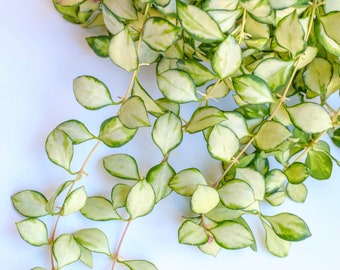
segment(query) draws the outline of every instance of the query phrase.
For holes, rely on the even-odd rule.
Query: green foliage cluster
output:
[[[87,37],[87,43],[98,56],[111,58],[112,62],[133,75],[124,98],[114,101],[106,84],[91,76],[80,76],[74,79],[73,86],[74,94],[79,104],[89,110],[98,110],[107,106],[117,106],[117,114],[102,121],[99,134],[92,134],[82,121],[74,120],[64,121],[50,133],[46,141],[46,152],[52,162],[74,175],[74,179],[65,182],[48,198],[36,190],[24,190],[12,195],[14,209],[27,218],[15,224],[22,238],[33,246],[49,245],[51,254],[51,270],[60,269],[79,260],[89,267],[93,267],[92,253],[104,253],[112,259],[112,269],[118,264],[123,264],[132,270],[156,270],[156,265],[144,260],[122,260],[119,253],[122,240],[111,252],[106,234],[97,228],[87,228],[68,234],[57,235],[57,228],[61,217],[80,211],[83,216],[94,221],[119,220],[127,224],[122,239],[132,221],[150,213],[158,202],[174,192],[188,198],[192,214],[184,219],[178,230],[179,243],[196,246],[203,252],[215,256],[222,249],[239,249],[249,247],[256,251],[256,239],[244,216],[256,215],[263,225],[266,234],[265,244],[271,254],[281,257],[287,256],[292,242],[300,241],[312,235],[307,225],[300,217],[288,212],[267,215],[261,211],[262,203],[267,202],[274,207],[283,203],[287,198],[300,203],[306,200],[307,188],[304,182],[307,178],[322,180],[331,177],[333,163],[340,164],[330,152],[330,147],[321,137],[328,134],[336,146],[340,147],[339,108],[333,108],[326,102],[330,96],[339,94],[340,80],[340,34],[338,27],[340,20],[340,1],[300,0],[199,0],[195,1],[145,0],[54,0],[55,7],[65,19],[86,28],[99,27],[103,35]],[[130,142],[140,128],[150,128],[154,144],[158,147],[164,159],[147,170],[146,176],[140,174],[140,166],[134,157],[125,153],[113,154],[103,158],[103,167],[112,177],[127,180],[113,185],[110,198],[87,195],[85,186],[79,184],[91,155],[100,143],[110,148],[118,148]],[[211,159],[221,162],[221,174],[217,179],[209,179],[197,168],[187,168],[176,172],[171,166],[173,150],[181,144],[183,136],[201,132]],[[156,65],[156,83],[162,97],[155,100],[139,81],[139,72],[145,65]],[[90,140],[97,142],[77,172],[70,171],[75,146]],[[182,105],[188,102],[198,104],[187,119],[182,114]],[[49,215],[56,220],[53,229],[49,231],[42,218]],[[217,102],[226,99],[232,100],[236,106],[232,110]],[[274,167],[269,160],[276,160]]]

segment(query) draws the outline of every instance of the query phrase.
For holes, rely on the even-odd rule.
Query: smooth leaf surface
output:
[[[144,42],[148,44],[151,48],[157,51],[166,51],[175,41],[179,32],[180,28],[171,23],[167,20],[163,18],[157,17],[151,17],[146,21],[144,25],[143,38]]]
[[[81,213],[86,217],[92,220],[100,221],[111,220],[120,219],[120,217],[113,207],[113,204],[108,200],[102,197],[98,196],[87,197],[86,204],[80,209]]]
[[[80,258],[80,248],[78,244],[74,239],[72,235],[68,234],[62,234],[57,238],[53,244],[52,248],[54,257],[55,258],[57,262],[58,268],[61,268],[76,261]]]
[[[34,246],[38,246],[47,245],[49,241],[48,238],[48,233],[46,225],[41,221],[38,219],[26,219],[16,223],[16,226],[21,238],[30,244]]]
[[[168,162],[162,162],[162,163],[155,166],[150,169],[146,176],[146,180],[151,184],[155,193],[156,198],[155,199],[156,203],[171,193],[172,189],[168,185],[170,180],[175,174],[175,172]]]
[[[254,192],[250,185],[244,181],[236,179],[235,179],[225,183],[223,186],[218,189],[218,191],[220,195],[221,202],[227,207],[231,209],[243,209],[249,206],[255,202],[255,197]]]
[[[263,216],[270,224],[276,235],[285,240],[290,241],[300,241],[306,238],[311,236],[311,233],[306,223],[299,217],[293,214],[289,213],[281,213],[274,216]]]
[[[280,45],[288,50],[295,56],[304,51],[306,47],[306,43],[304,40],[304,31],[302,26],[298,18],[296,11],[294,11],[282,19],[280,21],[276,29],[275,33],[275,37],[277,41]]]
[[[194,245],[199,245],[203,244],[207,242],[209,238],[203,227],[190,220],[186,220],[181,226],[178,231],[178,236],[179,242],[183,244]]]
[[[251,168],[237,168],[236,171],[235,177],[238,179],[242,180],[249,184],[249,186],[253,189],[254,193],[254,198],[259,201],[264,199],[265,189],[265,181],[263,175],[257,171]]]
[[[54,129],[49,135],[46,141],[45,146],[46,151],[49,159],[54,163],[57,165],[62,167],[68,171],[70,171],[70,164],[73,157],[73,148],[72,141],[68,135],[64,132],[58,129]]]
[[[196,39],[200,41],[209,43],[210,42],[218,41],[223,39],[223,34],[220,29],[217,23],[205,12],[197,7],[193,5],[188,5],[179,1],[176,1],[177,5],[177,14],[184,29],[192,36]]]
[[[168,112],[158,118],[154,124],[152,131],[152,138],[154,142],[159,148],[163,154],[163,155],[167,155],[170,151],[177,147],[181,142],[183,137],[182,126],[181,120],[172,112]]]
[[[110,255],[110,251],[107,237],[106,236],[102,231],[96,228],[92,228],[90,229],[83,229],[78,231],[73,234],[75,240],[82,246],[93,252],[102,253],[108,255]]]
[[[270,122],[265,122],[260,128],[255,138],[255,142],[257,147],[262,150],[266,151],[274,149],[281,144],[286,140],[292,135],[290,131],[284,126],[281,124],[277,122],[272,121]]]
[[[115,209],[123,207],[126,205],[126,200],[128,195],[131,188],[131,186],[124,184],[116,184],[112,189],[111,193],[111,197],[113,208]]]
[[[224,112],[224,114],[227,119],[222,122],[218,123],[222,126],[228,127],[228,128],[232,130],[239,139],[241,139],[245,137],[250,135],[249,133],[247,124],[245,118],[240,114],[236,112]]]
[[[242,225],[237,222],[233,221],[226,221],[210,230],[214,237],[216,242],[221,246],[227,249],[238,249],[248,247],[254,243],[254,239],[251,233]]]
[[[126,204],[126,208],[131,217],[131,219],[135,219],[139,217],[143,216],[149,213],[153,209],[155,202],[155,194],[151,185],[144,179],[145,180],[141,180],[134,185],[131,189],[127,197]]]
[[[220,43],[212,59],[212,68],[219,78],[223,79],[231,75],[237,71],[240,66],[242,62],[241,48],[232,35],[229,35],[224,41]]]
[[[137,131],[137,129],[131,129],[127,128],[122,124],[117,116],[115,116],[104,121],[101,126],[99,135],[99,139],[104,142],[107,146],[112,147],[119,147],[125,144],[131,140],[133,138]]]
[[[196,90],[195,85],[193,80],[188,73],[180,70],[171,69],[161,73],[157,75],[157,80],[158,86],[163,95],[170,100],[176,102],[181,103],[185,103],[195,101],[197,101]]]
[[[213,188],[209,186],[199,184],[196,189],[192,195],[191,200],[191,208],[193,212],[200,214],[204,214],[216,207],[220,200],[218,192]]]
[[[266,246],[270,253],[278,257],[286,257],[288,254],[290,250],[290,246],[291,246],[290,242],[283,239],[282,239],[275,234],[273,230],[267,223],[263,222],[263,224],[266,234]]]
[[[179,172],[170,180],[169,185],[174,191],[181,195],[186,196],[191,196],[194,192],[196,189],[198,185],[207,185],[206,179],[203,175],[198,169],[194,168],[188,168],[190,169],[186,169]]]
[[[57,129],[61,130],[69,136],[72,141],[73,144],[78,144],[86,141],[95,138],[95,136],[91,134],[84,124],[77,120],[70,120],[62,123],[57,126]]]
[[[196,132],[201,131],[209,127],[211,127],[227,119],[226,118],[226,117],[222,111],[215,107],[209,106],[204,106],[206,107],[201,107],[196,110],[193,114],[186,128],[186,130],[190,133],[194,133]]]
[[[265,180],[265,193],[268,194],[278,191],[282,186],[287,179],[286,176],[281,170],[277,169],[273,169],[266,175]]]
[[[134,6],[133,0],[124,0],[126,1],[122,2],[119,0],[103,0],[103,2],[110,10],[113,13],[119,18],[129,20],[136,20],[138,19],[136,10]]]
[[[74,79],[73,84],[73,88],[74,94],[78,102],[84,107],[90,110],[95,110],[113,104],[113,101],[109,90],[105,84],[97,79],[91,76],[81,76]]]
[[[81,186],[70,193],[66,198],[64,202],[63,206],[61,210],[61,213],[63,216],[71,214],[76,212],[80,210],[85,204],[87,199],[87,195],[84,186]]]
[[[39,192],[32,190],[23,190],[11,196],[11,198],[14,208],[22,215],[28,217],[34,218],[43,216],[47,214],[46,208],[47,200],[44,195]]]
[[[118,66],[122,68],[128,72],[136,70],[138,67],[138,56],[136,48],[133,40],[127,29],[123,29],[111,39],[109,46],[109,56],[112,61]],[[123,55],[122,51],[126,52]],[[126,57],[127,54],[130,57]]]
[[[113,155],[108,156],[103,159],[103,164],[105,169],[112,175],[119,178],[131,180],[138,180],[140,179],[139,174],[137,163],[135,159],[131,156],[127,154],[111,154]]]
[[[331,158],[325,153],[321,151],[317,151],[313,149],[308,153],[306,160],[306,165],[309,170],[311,176],[316,179],[321,180],[328,179],[331,175],[333,164]]]
[[[150,262],[142,260],[132,260],[128,261],[121,261],[120,263],[124,264],[125,265],[131,270],[157,270],[156,266]]]
[[[124,126],[131,129],[142,127],[150,126],[150,122],[149,120],[147,111],[143,101],[140,97],[136,96],[132,96],[123,103],[120,109],[119,118],[119,119]]]
[[[212,157],[224,161],[230,161],[235,154],[239,149],[239,140],[235,133],[228,128],[221,125],[216,125],[211,131],[209,135],[208,142],[208,150]]]
[[[286,168],[284,172],[287,177],[288,181],[293,184],[299,184],[303,182],[310,174],[310,170],[309,169],[304,163],[300,162],[294,162],[287,168]]]
[[[294,125],[300,129],[307,133],[316,133],[321,132],[328,129],[332,127],[332,122],[326,110],[321,106],[315,103],[306,102],[287,108],[289,114]]]
[[[286,192],[289,198],[294,201],[297,202],[302,203],[306,200],[308,193],[307,187],[302,183],[300,184],[292,184],[288,183],[286,187]]]
[[[182,59],[177,62],[178,69],[182,70],[188,73],[192,78],[197,86],[200,86],[216,78],[216,76],[206,67],[202,64],[193,60],[182,60]]]
[[[252,75],[243,75],[233,78],[233,83],[235,90],[246,103],[253,104],[260,104],[274,101],[273,97],[269,88],[266,82],[260,78],[256,76]]]

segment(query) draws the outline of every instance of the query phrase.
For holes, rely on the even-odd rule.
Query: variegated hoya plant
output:
[[[64,181],[52,195],[33,190],[23,190],[11,196],[14,207],[25,219],[16,223],[20,236],[33,246],[49,246],[50,266],[32,268],[36,270],[48,269],[55,270],[79,261],[93,268],[93,253],[105,253],[112,261],[112,270],[120,263],[132,270],[157,270],[154,264],[143,259],[125,260],[120,248],[131,222],[150,213],[156,204],[172,192],[187,197],[192,213],[183,213],[184,218],[178,230],[179,243],[197,246],[202,252],[216,256],[220,249],[239,249],[249,247],[256,251],[256,239],[245,218],[248,214],[257,216],[265,231],[265,244],[269,252],[278,257],[287,257],[292,242],[303,240],[312,234],[302,217],[286,212],[269,215],[262,211],[264,205],[279,206],[287,198],[300,203],[306,200],[307,188],[304,182],[307,178],[321,180],[330,178],[333,164],[339,165],[339,161],[330,152],[330,146],[322,137],[329,136],[332,144],[340,148],[340,109],[327,103],[330,96],[339,95],[340,79],[340,1],[328,0],[195,0],[53,0],[56,9],[68,21],[86,28],[98,28],[102,35],[87,37],[87,43],[98,56],[110,59],[113,63],[132,75],[124,97],[114,100],[109,89],[100,79],[85,75],[75,78],[73,84],[74,95],[80,105],[89,110],[98,110],[107,106],[116,107],[116,114],[102,121],[99,134],[92,134],[83,122],[76,120],[65,121],[52,130],[46,141],[46,152],[51,161],[73,175],[73,180]],[[161,153],[163,159],[146,170],[146,175],[140,175],[140,166],[132,155],[125,153],[113,154],[103,158],[103,168],[113,177],[111,197],[88,196],[80,180],[85,174],[85,168],[99,144],[118,149],[132,140],[140,128],[150,129],[153,141]],[[176,172],[171,165],[176,158],[172,153],[182,142],[183,137],[200,132],[209,156],[221,164],[219,176],[214,179],[205,176],[202,169],[189,167]],[[99,222],[117,220],[127,224],[121,239],[112,251],[105,233],[97,228],[87,228],[67,234],[58,234],[59,221],[65,216],[80,211],[85,218]],[[94,146],[78,170],[70,170],[75,146],[90,140],[94,141]],[[155,84],[159,90],[157,98],[140,82],[140,70],[149,66],[156,67]],[[42,216],[49,216],[55,225],[49,230]],[[186,103],[195,105],[183,114]],[[225,106],[225,99],[234,106]],[[114,183],[118,179],[127,180]]]

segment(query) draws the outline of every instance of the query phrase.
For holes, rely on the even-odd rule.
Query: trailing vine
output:
[[[101,253],[110,257],[112,270],[120,263],[132,270],[145,269],[150,270],[157,269],[153,263],[142,259],[126,260],[120,253],[123,242],[133,221],[150,213],[158,202],[164,199],[172,192],[187,197],[192,213],[183,213],[184,218],[178,230],[178,241],[182,244],[197,246],[203,253],[216,256],[221,249],[257,248],[256,239],[244,216],[257,215],[265,231],[265,246],[271,254],[280,257],[288,256],[291,243],[309,238],[311,233],[305,221],[295,214],[286,212],[268,215],[262,205],[280,206],[287,198],[299,203],[304,202],[307,196],[306,178],[322,180],[330,178],[334,162],[339,166],[339,160],[331,154],[331,146],[321,138],[328,135],[336,147],[340,147],[340,108],[333,108],[326,100],[339,94],[340,80],[340,33],[333,29],[340,21],[340,6],[335,1],[305,0],[282,1],[276,0],[203,0],[199,1],[159,0],[53,0],[56,9],[68,21],[86,28],[96,27],[102,31],[102,35],[87,37],[87,43],[98,56],[109,59],[117,66],[132,74],[124,96],[114,101],[110,90],[100,79],[87,75],[78,76],[73,82],[74,95],[79,104],[90,111],[109,106],[116,107],[116,114],[102,121],[98,135],[94,135],[82,122],[72,119],[59,124],[47,137],[45,147],[48,158],[73,176],[73,180],[64,181],[54,193],[45,195],[35,190],[24,190],[12,195],[13,206],[25,219],[16,223],[20,236],[33,246],[49,246],[50,266],[31,268],[37,270],[60,269],[79,260],[90,268],[94,268],[93,253]],[[132,155],[125,153],[112,154],[103,158],[103,168],[114,180],[110,198],[87,195],[86,185],[79,185],[93,154],[100,144],[118,149],[133,140],[140,128],[150,128],[152,140],[162,154],[162,160],[150,168],[143,168],[147,175],[140,175],[141,167]],[[188,167],[177,172],[170,164],[177,158],[172,152],[182,143],[183,137],[201,132],[210,158],[221,163],[218,179],[205,176],[200,168]],[[125,223],[125,228],[114,250],[110,248],[108,236],[98,228],[86,228],[70,233],[58,234],[59,221],[64,217],[79,212],[87,219],[99,222],[120,221]],[[159,98],[154,98],[152,93],[144,88],[140,79],[140,69],[150,65],[156,66],[156,84],[159,91]],[[77,173],[71,170],[74,146],[92,140],[96,142]],[[48,229],[43,219],[44,215],[55,221],[52,229]],[[186,103],[196,104],[183,115]],[[225,101],[233,103],[233,108],[225,105]]]

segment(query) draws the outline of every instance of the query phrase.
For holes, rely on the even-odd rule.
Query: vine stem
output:
[[[114,270],[114,268],[116,264],[119,260],[119,253],[128,230],[132,220],[130,219],[129,219],[125,227],[119,242],[113,257],[113,261],[112,265],[111,270]]]
[[[85,172],[85,168],[87,165],[91,157],[99,145],[100,145],[101,141],[97,141],[97,142],[91,150],[85,159],[80,170],[78,171],[77,176],[76,176],[68,190],[67,194],[66,194],[64,202],[68,196],[72,191],[77,181],[79,181]],[[52,270],[56,270],[54,262],[53,253],[53,244],[55,240],[56,233],[59,222],[62,215],[62,211],[63,207],[61,207],[59,212],[55,223],[53,227],[49,241],[50,247],[50,257]]]
[[[271,122],[273,119],[285,102],[289,90],[298,69],[298,64],[302,56],[302,54],[300,54],[296,59],[294,64],[294,68],[290,77],[290,78],[285,87],[283,93],[280,97],[278,105],[275,108],[266,121]],[[256,132],[253,136],[243,148],[237,155],[238,156],[234,157],[228,166],[223,172],[216,182],[212,185],[212,187],[217,188],[219,184],[233,166],[237,163],[239,159],[245,152],[248,149],[255,139],[258,133]],[[310,16],[307,33],[306,34],[303,41],[307,42],[313,25],[316,8],[318,5],[318,0],[314,0],[311,4],[313,8],[312,9],[312,13]],[[242,26],[244,23],[245,25],[244,19],[245,21],[245,16],[243,16]],[[244,34],[243,31],[242,34]]]

